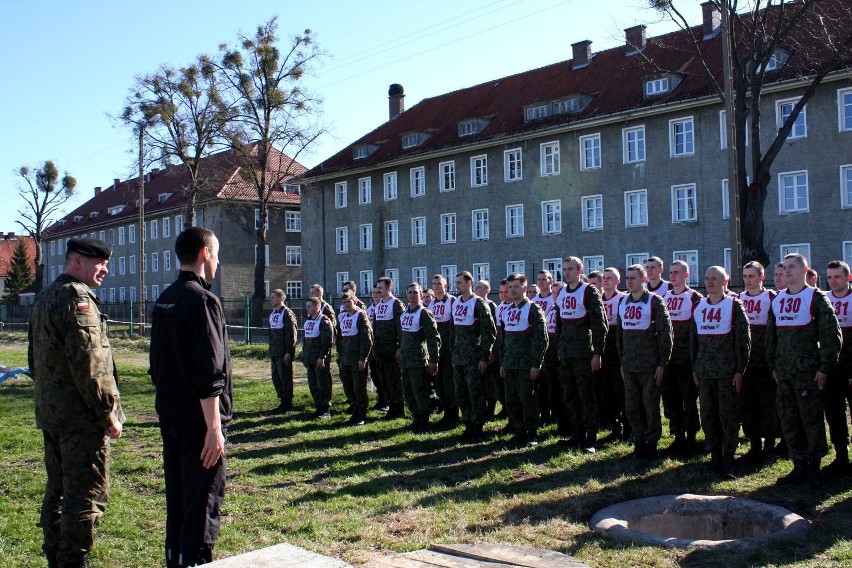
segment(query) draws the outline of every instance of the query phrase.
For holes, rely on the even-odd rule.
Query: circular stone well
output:
[[[628,501],[604,508],[593,516],[590,523],[593,530],[618,540],[634,542],[641,545],[683,548],[694,547],[725,547],[746,548],[761,546],[769,541],[779,539],[801,539],[810,532],[811,526],[804,518],[780,507],[748,499],[728,496],[711,496],[685,494],[659,496]]]

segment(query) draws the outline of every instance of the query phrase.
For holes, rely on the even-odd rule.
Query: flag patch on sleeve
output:
[[[89,308],[89,301],[86,299],[78,299],[77,302],[77,309],[80,310],[88,310]]]

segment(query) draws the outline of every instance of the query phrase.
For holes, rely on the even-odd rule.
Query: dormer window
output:
[[[531,121],[541,119],[550,116],[551,106],[546,104],[544,105],[539,105],[526,108],[525,113],[526,121]]]
[[[471,136],[479,133],[487,126],[489,121],[487,119],[477,118],[461,121],[458,124],[458,136],[460,137]]]
[[[174,193],[170,193],[166,192],[168,193],[160,193],[158,196],[158,203],[163,203],[167,201],[173,194]]]
[[[643,92],[645,97],[653,97],[672,92],[678,85],[682,79],[679,75],[673,74],[667,74],[665,75],[659,75],[651,77],[645,79],[643,85]]]
[[[75,223],[78,222],[82,221],[83,217],[82,215],[78,215],[74,216],[73,220]]]
[[[112,216],[115,215],[119,214],[124,209],[124,205],[117,205],[119,206],[115,206],[108,209],[108,214]]]
[[[525,121],[529,122],[553,116],[575,113],[579,112],[585,108],[593,98],[591,95],[583,94],[577,94],[568,98],[559,99],[545,103],[538,103],[524,108],[524,113]]]
[[[289,194],[293,194],[297,195],[300,194],[300,190],[299,185],[295,184],[285,184],[284,189],[285,189],[285,193]]]
[[[357,160],[366,158],[373,154],[380,146],[373,144],[362,144],[364,145],[355,146],[353,149],[353,159]]]
[[[553,114],[564,114],[573,112],[577,112],[579,109],[579,100],[576,98],[571,98],[553,103]]]
[[[410,132],[412,133],[407,133],[402,136],[402,147],[404,150],[416,147],[422,144],[429,136],[429,134],[424,132]]]
[[[60,219],[58,222],[58,223],[60,226],[64,226],[67,222],[67,220],[65,219]]]
[[[97,211],[92,211],[91,213],[90,211],[89,217],[92,219],[96,218],[99,214],[101,212]]]
[[[778,49],[777,48],[765,63],[765,68],[762,69],[763,65],[758,67],[758,73],[762,71],[765,73],[778,70],[784,66],[791,55],[784,50]]]
[[[135,205],[138,209],[140,205],[139,200],[140,199],[136,199],[135,201]],[[147,204],[150,200],[151,199],[147,198],[144,200],[144,204]]]

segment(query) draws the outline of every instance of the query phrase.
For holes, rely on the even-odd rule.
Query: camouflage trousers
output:
[[[329,367],[331,359],[327,359],[323,369],[318,368],[315,362],[312,364],[306,364],[307,380],[309,388],[311,394],[316,408],[321,408],[326,409],[330,407],[332,392],[332,380]]]
[[[529,369],[504,369],[504,378],[506,394],[506,404],[509,423],[515,432],[528,432],[538,430],[540,417],[539,398],[537,392],[540,387],[538,380],[529,380]]]
[[[485,423],[487,406],[484,387],[485,383],[484,376],[478,372],[478,363],[467,365],[454,365],[454,375],[456,395],[461,410],[462,422],[480,425]]]
[[[440,401],[442,411],[452,410],[458,408],[458,402],[456,397],[454,379],[454,374],[452,362],[452,350],[442,344],[439,354],[438,373],[430,379],[434,381],[435,391]]]
[[[733,456],[737,447],[739,427],[738,416],[738,397],[733,382],[733,377],[719,378],[712,378],[700,377],[700,382],[698,387],[701,410],[701,418],[705,436],[705,444],[712,453]]]
[[[495,362],[489,364],[483,376],[483,387],[487,408],[493,408],[498,401],[502,401],[505,406],[505,387],[503,378],[499,374],[499,365]]]
[[[369,379],[375,388],[377,396],[377,402],[386,404],[386,397],[378,373],[378,364],[374,356],[372,353],[368,361]]]
[[[594,379],[591,367],[591,357],[579,358],[560,359],[560,382],[562,387],[564,400],[571,421],[575,429],[587,432],[597,432],[599,428],[599,412],[594,384]]]
[[[381,383],[381,392],[384,396],[387,403],[392,404],[403,404],[403,390],[400,369],[397,362],[395,353],[376,353],[376,368],[379,380]]]
[[[271,359],[271,374],[273,386],[280,401],[285,402],[292,402],[293,396],[293,372],[292,363],[286,366],[283,356],[273,356]]]
[[[347,399],[350,403],[366,409],[369,402],[367,390],[367,370],[361,371],[357,362],[350,365],[339,365],[339,374],[342,386]]]
[[[825,415],[829,430],[829,437],[838,455],[845,449],[848,455],[849,431],[848,426],[847,409],[852,403],[852,373],[844,370],[835,368],[828,376],[825,387]]]
[[[110,448],[109,439],[102,432],[86,433],[61,433],[44,431],[46,483],[39,525],[43,528],[43,551],[49,559],[55,558],[60,565],[73,563],[86,556],[92,548],[94,527],[104,512],[107,505],[109,492],[109,460]]]
[[[545,353],[545,358],[537,382],[538,399],[541,416],[548,420],[552,417],[561,423],[565,421],[567,410],[565,405],[563,391],[559,376],[559,359],[557,353],[557,341],[551,336],[549,346]]]
[[[783,434],[793,460],[819,459],[827,454],[827,445],[824,419],[823,392],[818,389],[814,380],[814,374],[804,374],[788,376],[778,372],[777,409]]]
[[[664,413],[669,420],[669,430],[671,435],[678,439],[687,436],[693,437],[701,428],[699,421],[698,403],[699,389],[695,384],[691,365],[669,364],[666,368],[661,389],[662,400]]]
[[[402,383],[406,405],[413,416],[428,417],[431,411],[430,396],[431,396],[430,379],[432,378],[428,373],[428,367],[414,367],[412,368],[401,368]]]
[[[607,424],[626,423],[625,410],[625,404],[624,383],[619,364],[604,360],[601,369],[595,376],[596,393],[598,397],[601,420]]]
[[[781,437],[781,433],[776,403],[777,393],[777,386],[769,368],[756,368],[748,367],[744,374],[742,387],[739,397],[739,411],[744,433],[748,438],[760,438],[773,439]]]
[[[661,436],[662,432],[660,408],[661,390],[656,384],[653,372],[642,372],[632,373],[628,372],[624,380],[625,398],[625,412],[633,433],[634,441],[643,441],[655,447]]]

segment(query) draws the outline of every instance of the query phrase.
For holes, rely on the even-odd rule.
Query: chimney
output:
[[[3,238],[4,235],[2,231],[0,231],[0,238]]]
[[[15,239],[16,233],[14,232],[7,232],[4,238],[7,240],[11,240]]]
[[[391,84],[388,91],[389,105],[389,120],[393,119],[404,111],[404,98],[405,98],[403,86],[399,84]]]
[[[94,195],[97,196],[101,193],[102,189],[102,187],[100,186],[98,186],[94,188]]]
[[[589,64],[592,56],[591,46],[592,42],[588,39],[572,44],[573,58],[573,68],[576,69],[580,68]]]
[[[116,190],[117,189],[119,184],[120,184],[120,178],[114,178],[114,180],[113,189]]]
[[[646,44],[646,25],[638,25],[624,29],[626,38],[626,53],[630,54],[642,51]]]
[[[704,41],[713,37],[721,29],[721,12],[718,6],[713,2],[707,2],[701,3],[703,18],[703,24],[702,28]]]

